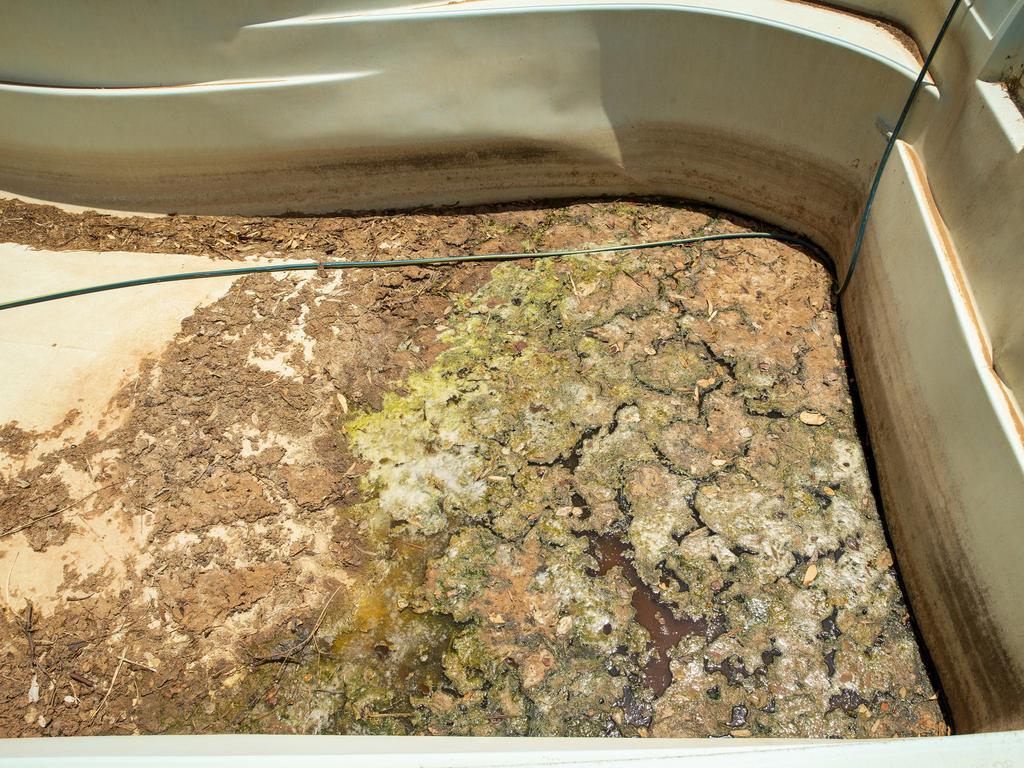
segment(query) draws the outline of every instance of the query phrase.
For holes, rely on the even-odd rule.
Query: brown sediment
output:
[[[913,55],[919,65],[923,65],[924,59],[921,53],[920,47],[915,39],[905,27],[890,19],[859,13],[838,3],[824,0],[789,0],[793,2],[823,8],[837,13],[862,19],[885,31],[898,41],[907,51]]]
[[[1001,84],[1010,99],[1019,111],[1020,115],[1024,118],[1024,86],[1022,86],[1022,76],[1019,72],[1017,75],[1011,76],[1004,80]]]
[[[113,426],[60,446],[64,428],[99,418],[86,411],[45,437],[8,424],[0,435],[10,472],[1,479],[0,532],[52,512],[4,540],[10,597],[0,633],[0,671],[10,682],[0,695],[0,729],[7,734],[194,733],[210,731],[573,735],[738,735],[871,736],[934,734],[945,727],[914,642],[857,442],[827,270],[788,244],[755,241],[546,262],[241,279],[218,301],[195,312],[159,357],[145,363],[108,406]],[[231,258],[345,255],[356,258],[472,250],[535,250],[754,229],[755,222],[665,201],[598,202],[357,217],[115,219],[5,202],[11,238],[53,247],[192,250]],[[56,569],[54,594],[34,596],[29,652],[25,597],[46,566]],[[35,676],[40,699],[27,702]]]

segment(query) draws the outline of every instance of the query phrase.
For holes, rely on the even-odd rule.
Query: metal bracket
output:
[[[887,123],[881,116],[876,116],[875,125],[878,130],[885,138],[888,141],[892,134],[893,130],[892,126]]]

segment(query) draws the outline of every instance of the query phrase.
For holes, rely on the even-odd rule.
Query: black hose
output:
[[[476,254],[376,261],[358,261],[296,262],[169,274],[114,282],[56,292],[0,303],[0,311],[62,299],[124,288],[215,277],[227,277],[252,274],[292,271],[335,270],[369,268],[392,268],[412,266],[453,264],[467,262],[507,261],[525,259],[538,259],[572,255],[581,255],[667,247],[675,247],[709,241],[747,239],[771,239],[801,245],[821,253],[815,244],[803,238],[783,233],[755,232],[751,233],[731,233],[703,235],[659,241],[544,252]]]

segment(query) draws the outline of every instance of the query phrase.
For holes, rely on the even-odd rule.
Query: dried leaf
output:
[[[802,582],[804,586],[809,586],[815,579],[818,573],[818,569],[815,563],[811,563],[808,567],[804,575]]]
[[[799,419],[802,423],[813,426],[819,426],[825,424],[827,420],[826,417],[819,413],[808,411],[802,411],[799,415]]]
[[[573,623],[573,616],[563,616],[558,622],[556,628],[556,634],[561,636],[567,634],[572,629]]]

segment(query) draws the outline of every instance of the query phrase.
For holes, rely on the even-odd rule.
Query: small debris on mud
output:
[[[159,357],[145,362],[82,439],[60,437],[88,414],[73,413],[46,434],[0,426],[0,579],[5,605],[0,634],[0,730],[4,735],[253,732],[594,736],[875,737],[942,734],[948,731],[919,653],[878,514],[856,428],[827,270],[804,252],[773,240],[737,242],[532,262],[238,279],[223,298],[195,312]],[[166,250],[232,257],[404,257],[416,254],[549,249],[755,229],[755,222],[668,202],[601,202],[380,216],[258,219],[235,217],[115,218],[0,200],[5,237],[48,248]],[[56,566],[53,595],[30,611],[23,596],[25,562]]]
[[[798,415],[801,422],[810,426],[820,426],[826,423],[827,420],[825,416],[819,413],[808,411],[803,411]]]

